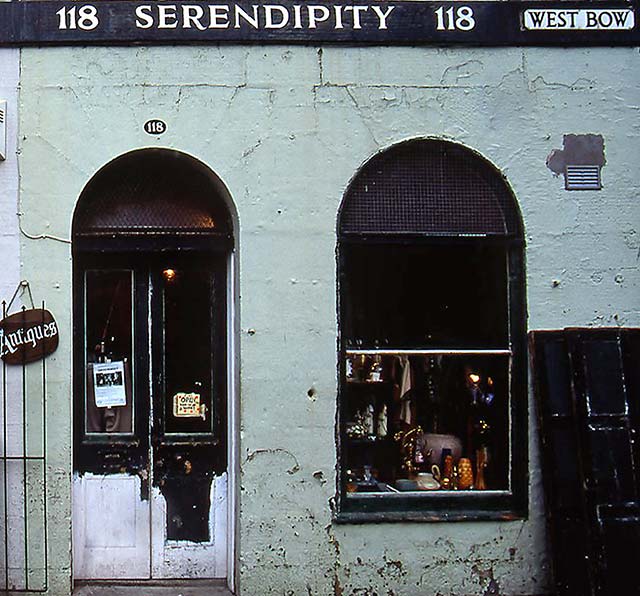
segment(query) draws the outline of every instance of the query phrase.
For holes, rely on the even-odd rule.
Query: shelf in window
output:
[[[375,491],[346,493],[346,498],[350,500],[363,499],[376,499],[385,498],[383,499],[408,497],[414,499],[424,499],[427,494],[429,498],[462,498],[472,496],[486,496],[490,495],[495,496],[502,496],[509,495],[511,491],[503,490],[426,490],[404,491]]]
[[[492,348],[488,349],[480,348],[465,349],[445,348],[413,349],[391,348],[354,349],[350,348],[345,350],[346,356],[369,355],[388,355],[392,356],[413,355],[419,356],[440,355],[512,355],[512,350],[508,348],[504,349]]]
[[[360,445],[389,444],[396,444],[390,436],[384,437],[358,438],[347,437],[349,444],[354,445]]]
[[[371,388],[378,388],[387,387],[387,388],[392,384],[388,381],[371,381],[351,380],[347,379],[346,382],[348,387],[361,387],[370,389]]]

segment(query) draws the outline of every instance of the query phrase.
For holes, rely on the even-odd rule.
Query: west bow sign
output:
[[[636,3],[578,2],[466,2],[462,1],[438,2],[403,0],[395,2],[358,2],[287,0],[263,2],[241,0],[236,2],[171,1],[136,2],[118,1],[76,2],[0,2],[0,46],[214,43],[330,43],[400,45],[551,46],[612,45],[640,46]]]

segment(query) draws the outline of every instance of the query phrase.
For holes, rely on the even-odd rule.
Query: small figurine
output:
[[[382,382],[382,364],[379,356],[376,356],[370,370],[369,377],[369,382]]]
[[[458,463],[458,488],[462,490],[466,490],[472,488],[474,483],[472,464],[471,460],[467,458],[461,458]]]
[[[378,415],[377,420],[377,434],[376,432],[378,438],[385,438],[388,433],[388,421],[387,406],[388,405],[384,404]]]
[[[488,447],[484,446],[476,450],[476,481],[475,488],[479,490],[486,490],[485,471],[489,460],[489,456]]]
[[[402,467],[411,477],[416,471],[415,461],[416,455],[416,445],[417,439],[423,432],[421,426],[415,426],[408,429],[409,430],[399,431],[394,435],[394,440],[400,443],[400,449],[403,463]]]
[[[347,358],[346,361],[345,365],[345,369],[346,377],[348,381],[353,381],[354,379],[354,370],[353,363],[351,358]]]
[[[372,404],[370,404],[366,409],[364,416],[364,423],[368,436],[375,436],[374,421],[374,408]]]

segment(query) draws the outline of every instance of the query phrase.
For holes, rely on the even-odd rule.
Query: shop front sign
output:
[[[210,43],[233,42],[258,43],[340,43],[390,45],[464,45],[503,46],[640,45],[635,4],[626,2],[550,2],[504,1],[440,2],[405,0],[394,2],[361,2],[333,0],[304,1],[292,0],[217,2],[186,1],[138,2],[124,1],[76,2],[58,2],[47,0],[40,2],[0,2],[0,46],[27,45]]]
[[[5,364],[20,365],[40,360],[53,353],[57,349],[59,341],[58,327],[52,315],[48,310],[31,308],[15,313],[4,318],[0,323],[0,355]]]

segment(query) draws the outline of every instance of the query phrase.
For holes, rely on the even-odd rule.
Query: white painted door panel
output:
[[[76,579],[148,579],[150,575],[150,502],[141,498],[141,481],[139,477],[121,474],[105,476],[87,473],[82,476],[74,476],[73,524],[74,532],[74,575]]]

